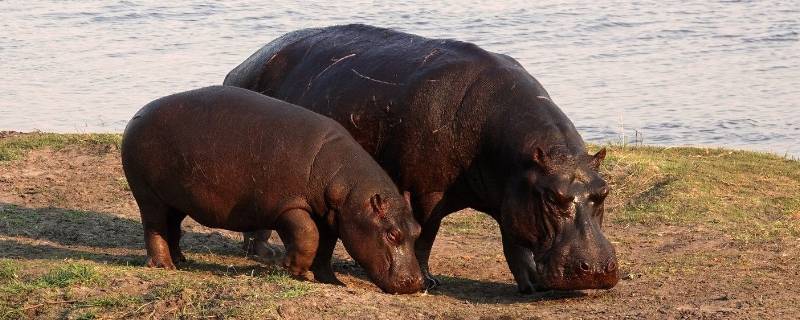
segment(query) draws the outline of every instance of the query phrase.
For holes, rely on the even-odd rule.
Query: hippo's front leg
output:
[[[501,228],[501,232],[504,254],[508,265],[517,284],[519,292],[523,294],[529,294],[533,292],[535,288],[535,263],[533,254],[530,249],[518,245],[514,243],[511,236]]]
[[[318,248],[319,242],[319,233],[316,225],[307,211],[300,209],[290,209],[282,213],[277,221],[277,230],[284,243],[286,255],[282,264],[290,274],[298,278],[305,278],[306,272],[310,269]]]
[[[411,204],[415,217],[421,226],[421,232],[419,237],[415,243],[415,253],[425,281],[425,288],[430,289],[440,285],[440,281],[433,276],[429,269],[429,260],[432,248],[443,218],[446,213],[442,214],[439,205],[443,197],[443,193],[433,193],[412,197]]]
[[[333,271],[331,261],[334,249],[338,239],[336,235],[331,234],[328,232],[321,231],[319,245],[317,252],[311,267],[314,277],[318,282],[339,285],[345,285],[340,281],[338,280]]]

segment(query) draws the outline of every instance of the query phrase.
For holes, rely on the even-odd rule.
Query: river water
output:
[[[149,101],[170,93],[221,83],[227,72],[272,38],[296,29],[358,22],[393,28],[430,37],[454,38],[475,43],[491,51],[505,53],[519,60],[548,90],[586,139],[594,142],[619,142],[624,134],[630,141],[638,131],[644,144],[671,145],[707,145],[770,151],[782,155],[800,156],[800,1],[599,1],[593,4],[586,1],[495,1],[407,2],[357,0],[334,6],[325,1],[257,1],[235,0],[209,4],[202,1],[0,1],[0,130],[75,132],[121,132],[132,114]]]

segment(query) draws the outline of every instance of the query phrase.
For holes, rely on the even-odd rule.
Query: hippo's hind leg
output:
[[[268,259],[273,258],[279,255],[281,251],[278,246],[269,242],[269,240],[272,234],[272,230],[266,229],[252,232],[243,232],[243,248],[247,253],[249,255],[254,255],[258,257]]]
[[[131,184],[134,197],[140,209],[141,217],[144,230],[145,245],[148,257],[146,264],[149,267],[153,267],[169,269],[176,269],[171,256],[168,242],[170,231],[169,217],[171,216],[172,210],[166,205],[146,187],[134,188],[135,185],[141,186],[143,184]]]
[[[171,258],[174,263],[181,263],[187,261],[180,248],[180,240],[182,235],[181,224],[187,214],[172,209],[168,217],[168,221],[167,240]]]
[[[276,229],[284,243],[286,250],[286,254],[283,263],[283,265],[290,274],[298,278],[305,278],[306,272],[310,269],[317,251],[319,243],[319,233],[315,223],[307,211],[300,209],[292,209],[282,213],[278,219]]]
[[[311,267],[314,277],[318,282],[339,285],[345,285],[337,279],[333,271],[331,261],[334,249],[338,239],[335,235],[320,230],[320,235],[319,246],[315,257]]]

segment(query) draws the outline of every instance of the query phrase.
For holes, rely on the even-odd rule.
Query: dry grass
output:
[[[780,237],[800,237],[800,221],[795,217],[800,208],[800,162],[769,154],[708,148],[672,148],[642,147],[626,148],[612,147],[603,170],[611,185],[614,193],[607,206],[616,223],[622,223],[682,225],[701,224],[726,232],[745,244],[773,240]]]
[[[800,163],[767,154],[704,148],[611,147],[602,171],[614,189],[607,203],[606,232],[618,252],[624,280],[611,292],[543,293],[530,296],[518,296],[502,255],[496,223],[489,217],[473,211],[460,212],[445,219],[431,260],[432,268],[445,285],[431,293],[402,296],[383,295],[365,278],[365,274],[339,247],[334,268],[348,287],[339,287],[291,279],[272,262],[260,263],[244,257],[234,233],[204,228],[191,221],[184,224],[183,247],[190,261],[177,272],[143,268],[144,255],[141,225],[118,162],[119,135],[63,135],[39,133],[0,135],[0,319],[35,318],[97,319],[200,318],[270,319],[275,318],[385,318],[442,319],[567,317],[576,318],[792,318],[800,304],[800,284],[795,279],[800,273]]]

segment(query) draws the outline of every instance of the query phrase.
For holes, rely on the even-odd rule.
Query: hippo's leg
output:
[[[530,249],[514,244],[511,236],[501,227],[501,231],[504,254],[508,265],[517,284],[519,292],[523,294],[529,294],[533,292],[535,288],[535,267],[534,256]]]
[[[345,285],[338,280],[333,271],[331,261],[333,252],[337,242],[337,237],[326,232],[321,232],[320,237],[319,246],[315,257],[311,267],[314,277],[318,282],[339,285]]]
[[[422,228],[421,233],[415,244],[415,253],[425,280],[425,288],[430,289],[440,285],[440,281],[433,277],[429,269],[429,260],[432,247],[441,224],[444,214],[434,211],[441,211],[436,209],[442,198],[442,193],[432,193],[416,197],[412,202],[412,208],[416,218],[420,223]]]
[[[310,268],[316,254],[319,243],[319,233],[316,225],[307,211],[300,209],[292,209],[282,213],[278,219],[276,229],[284,243],[286,250],[286,254],[283,263],[283,265],[290,274],[298,278],[305,278],[305,274]]]
[[[167,240],[169,233],[169,217],[172,210],[158,199],[150,190],[144,189],[133,189],[134,196],[139,206],[144,230],[145,244],[148,257],[146,265],[149,267],[153,267],[169,269],[175,269],[170,253],[169,246]]]
[[[250,255],[255,255],[262,258],[272,258],[277,256],[281,251],[277,245],[269,243],[269,240],[272,234],[272,230],[265,229],[252,232],[243,232],[244,241],[243,244],[243,249]]]
[[[179,263],[186,262],[187,260],[181,251],[180,246],[180,240],[182,235],[181,226],[182,222],[187,215],[176,210],[172,210],[170,215],[168,219],[168,227],[167,240],[172,261],[175,263]]]
[[[153,268],[175,269],[175,264],[173,264],[170,255],[167,240],[169,236],[169,217],[172,210],[157,197],[149,187],[143,187],[145,183],[134,180],[137,177],[128,177],[131,187],[131,191],[142,216],[142,225],[144,228],[144,243],[147,250],[147,266]]]

